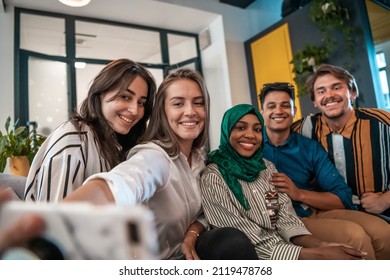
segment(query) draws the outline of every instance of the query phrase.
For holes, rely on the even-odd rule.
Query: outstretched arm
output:
[[[89,181],[81,186],[73,192],[63,199],[66,201],[88,201],[95,204],[107,204],[115,202],[114,197],[106,181],[101,179],[95,179]]]
[[[105,204],[112,203],[128,205],[134,205],[146,201],[153,196],[157,189],[164,187],[169,179],[169,156],[162,150],[145,149],[140,148],[138,152],[125,161],[121,163],[109,172],[95,174],[88,178],[85,183],[64,199],[64,201],[88,201],[97,204]]]

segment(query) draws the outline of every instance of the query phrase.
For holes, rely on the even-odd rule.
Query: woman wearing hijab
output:
[[[222,120],[220,145],[218,149],[211,152],[208,157],[206,170],[201,175],[201,187],[203,208],[206,218],[213,227],[234,227],[245,233],[253,243],[259,259],[364,259],[365,253],[343,244],[325,242],[312,236],[294,212],[291,201],[287,195],[277,190],[270,182],[272,174],[278,172],[273,164],[262,157],[263,145],[263,119],[259,111],[251,105],[240,104],[226,111]]]

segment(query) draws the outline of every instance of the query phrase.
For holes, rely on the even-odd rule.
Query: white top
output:
[[[100,178],[105,180],[108,184],[118,205],[131,205],[142,203],[151,209],[154,214],[157,233],[159,241],[161,259],[171,259],[182,258],[180,247],[186,232],[190,224],[197,220],[207,228],[207,223],[201,212],[200,173],[205,167],[203,154],[196,152],[192,152],[192,168],[188,163],[186,158],[182,153],[176,157],[170,157],[159,145],[152,143],[136,145],[129,153],[129,158],[114,168],[109,172],[92,175],[88,180]]]
[[[71,122],[67,121],[61,125],[51,133],[40,148],[31,165],[25,188],[25,200],[30,201],[46,201],[57,202],[83,184],[86,178],[93,174],[108,171],[109,167],[102,158],[93,133],[88,126],[84,126],[81,131],[81,137],[79,131],[75,128]]]

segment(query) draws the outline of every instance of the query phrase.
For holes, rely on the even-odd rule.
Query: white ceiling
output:
[[[217,14],[176,5],[164,2],[149,0],[92,0],[87,6],[79,8],[68,7],[56,0],[4,0],[6,5],[6,13],[8,9],[8,5],[18,7],[38,10],[82,16],[109,20],[142,25],[161,28],[165,29],[176,30],[193,33],[199,33],[218,17]],[[209,0],[212,1],[219,1],[217,0]]]
[[[128,23],[198,34],[209,26],[219,15],[212,13],[159,1],[145,0],[92,0],[86,7],[76,8],[69,7],[56,0],[5,0],[6,5],[6,12],[11,9],[11,6],[64,14],[70,14],[79,16],[103,19],[112,21]],[[90,37],[80,36],[76,37],[77,47],[77,57],[108,59],[112,57],[112,50],[115,49],[115,57],[126,57],[130,52],[135,61],[150,63],[160,63],[159,59],[153,59],[157,54],[160,58],[159,37],[153,32],[148,32],[133,29],[99,25],[95,24],[84,24],[79,22],[77,26],[78,33],[95,35]],[[32,51],[39,51],[45,48],[45,53],[53,55],[65,55],[65,42],[63,21],[56,19],[46,19],[40,16],[27,16],[22,23],[21,46]],[[170,36],[169,44],[171,48],[187,39],[179,36]],[[103,33],[104,28],[108,29]]]

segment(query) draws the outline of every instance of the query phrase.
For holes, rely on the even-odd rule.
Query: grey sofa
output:
[[[14,198],[16,199],[23,200],[24,195],[24,191],[27,178],[28,177],[11,175],[11,174],[0,173],[0,187],[10,187],[14,192],[15,193]]]

